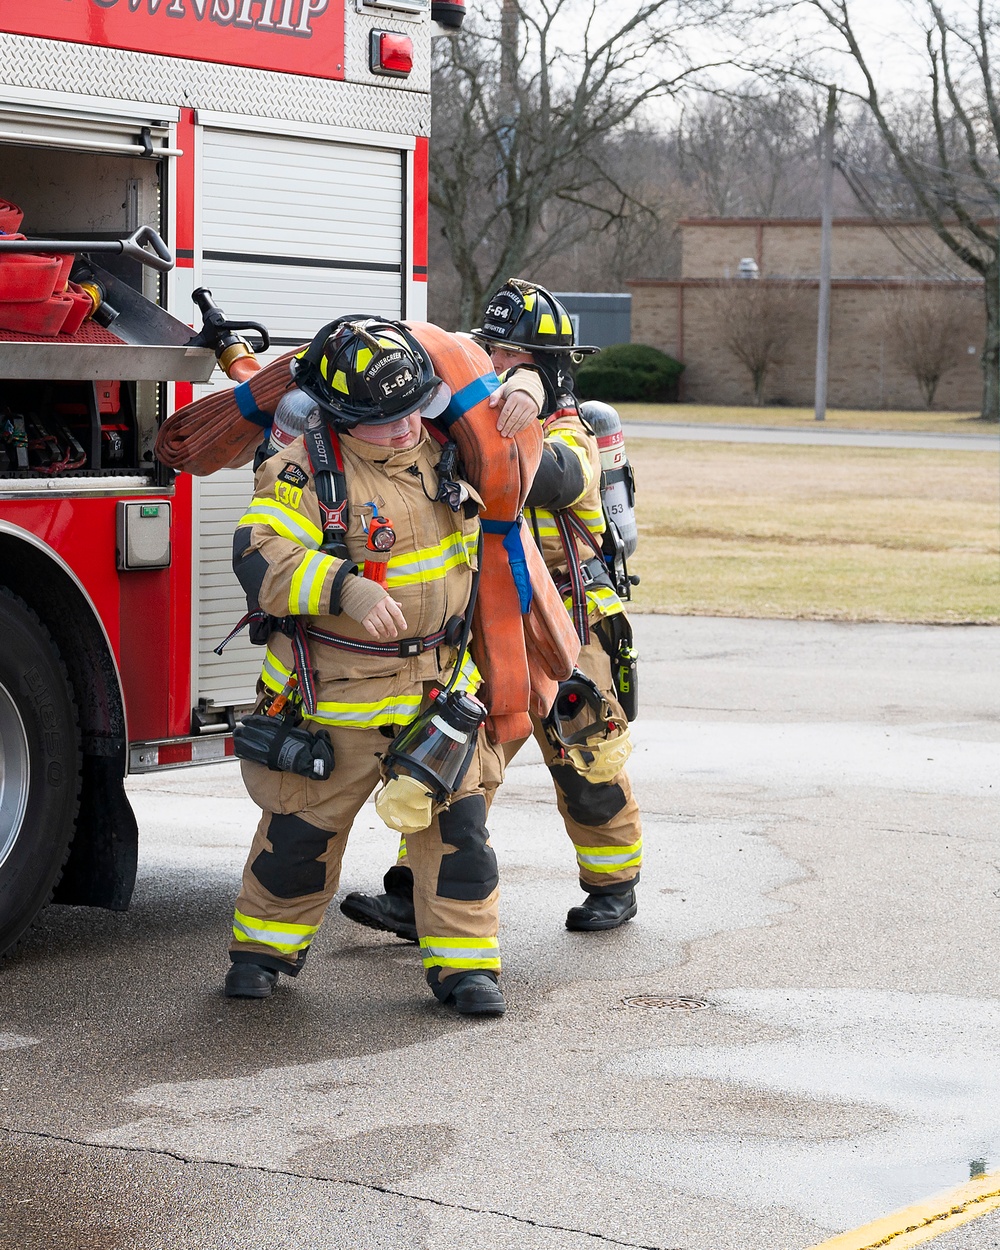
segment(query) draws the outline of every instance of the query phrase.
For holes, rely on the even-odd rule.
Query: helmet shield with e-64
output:
[[[556,297],[544,287],[512,277],[489,300],[483,315],[482,325],[472,331],[473,338],[487,346],[494,346],[517,352],[552,354],[595,353],[599,348],[577,345],[571,319],[566,309]]]
[[[451,398],[449,391],[435,374],[428,353],[400,323],[359,316],[342,317],[321,329],[307,348],[292,361],[291,372],[297,385],[315,400],[335,429],[348,430],[360,424],[390,424],[419,410],[427,419],[441,414]]]

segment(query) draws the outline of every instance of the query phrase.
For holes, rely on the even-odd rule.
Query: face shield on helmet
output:
[[[598,347],[576,345],[572,322],[566,309],[556,297],[546,288],[512,277],[488,300],[481,327],[472,330],[473,338],[487,348],[493,346],[516,352],[569,355],[574,354],[590,354],[599,351]]]
[[[542,724],[549,743],[559,752],[560,760],[569,764],[590,783],[596,785],[608,783],[622,770],[631,753],[630,731],[627,722],[614,714],[608,701],[590,678],[576,669],[572,676],[560,684],[552,708]]]
[[[299,388],[315,400],[334,429],[345,431],[362,424],[391,424],[419,410],[428,420],[444,411],[451,398],[449,390],[435,374],[428,354],[401,323],[348,315],[324,327],[290,365],[292,376]]]

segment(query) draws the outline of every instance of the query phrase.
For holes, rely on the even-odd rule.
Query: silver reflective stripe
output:
[[[304,557],[292,580],[292,589],[289,600],[289,609],[292,614],[305,615],[319,615],[321,606],[318,598],[322,590],[322,585],[327,573],[334,564],[333,558],[316,552],[308,552]],[[312,602],[314,590],[317,598],[316,603]]]
[[[255,928],[240,920],[234,918],[233,928],[239,930],[251,940],[264,944],[271,945],[286,950],[299,949],[309,945],[317,930],[313,930],[307,934],[303,935],[287,932]]]
[[[269,519],[277,522],[295,535],[300,545],[312,550],[318,550],[323,537],[315,538],[316,528],[311,523],[299,520],[288,510],[279,505],[254,498],[241,521],[245,525],[268,524]]]
[[[611,864],[623,864],[633,860],[641,854],[641,846],[622,853],[583,854],[578,848],[577,857],[579,862],[586,865],[605,866]]]
[[[458,960],[470,959],[474,960],[487,959],[495,959],[499,951],[499,943],[495,940],[492,945],[482,947],[441,945],[436,943],[425,942],[423,948],[426,955],[438,958]]]

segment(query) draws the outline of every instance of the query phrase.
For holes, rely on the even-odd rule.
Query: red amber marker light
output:
[[[395,76],[409,76],[413,66],[413,44],[410,38],[401,34],[383,31],[372,33],[371,63],[370,67],[373,73]]]

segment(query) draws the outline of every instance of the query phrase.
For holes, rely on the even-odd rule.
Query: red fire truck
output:
[[[345,312],[364,311],[395,318],[425,316],[427,167],[431,37],[462,21],[462,0],[13,0],[0,6],[0,199],[21,209],[26,239],[73,242],[78,263],[90,263],[104,308],[74,334],[30,331],[1,304],[0,365],[0,952],[13,944],[48,900],[125,909],[136,877],[137,826],[124,789],[125,774],[207,762],[230,755],[234,721],[250,703],[259,659],[244,638],[212,653],[245,606],[230,566],[231,536],[251,483],[250,470],[224,471],[204,479],[176,476],[154,460],[154,439],[162,417],[224,379],[209,348],[191,346],[194,289],[206,286],[229,316],[267,325],[273,355],[308,340],[318,326]],[[159,233],[176,264],[137,262],[137,249],[112,246],[148,227]]]

